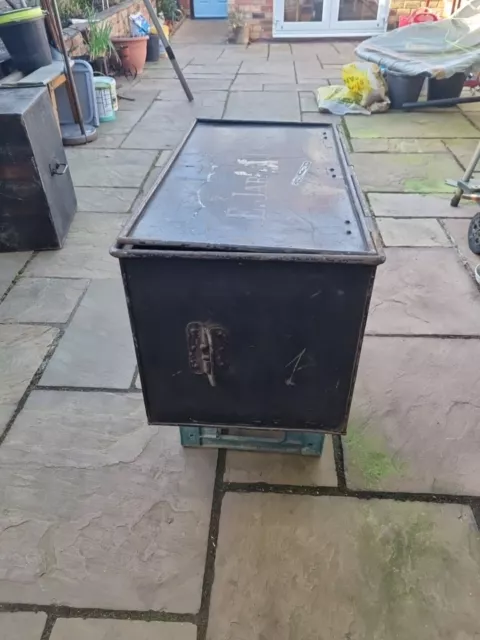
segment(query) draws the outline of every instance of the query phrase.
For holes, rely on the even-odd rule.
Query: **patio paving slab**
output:
[[[82,212],[121,213],[128,213],[135,198],[138,190],[137,188],[105,187],[76,187],[75,190],[77,195],[78,205],[78,210]]]
[[[228,96],[228,91],[196,91],[195,94],[196,109],[198,110],[198,117],[202,117],[202,111],[206,110],[206,114],[208,114],[208,110],[216,109],[218,113],[221,107],[222,112]],[[186,99],[185,94],[180,84],[177,88],[166,91],[161,91],[158,97],[158,101],[175,102],[175,103],[182,102]],[[212,117],[214,116],[205,115],[205,117]]]
[[[3,430],[31,381],[32,378],[42,363],[58,333],[56,329],[39,326],[17,325],[5,325],[0,327],[0,432]]]
[[[148,63],[145,65],[144,72],[142,75],[142,80],[145,79],[155,78],[164,79],[176,79],[177,77],[176,73],[168,61],[168,66],[158,66],[158,63],[154,64],[150,64]],[[183,65],[185,69],[190,65]]]
[[[404,218],[400,220],[392,218],[377,218],[377,223],[385,246],[389,247],[394,246],[412,247],[429,246],[450,246],[450,242],[438,221],[431,218],[405,220]]]
[[[468,231],[470,219],[455,220],[445,220],[444,224],[447,231],[452,238],[461,255],[462,259],[466,260],[466,261],[472,269],[474,271],[476,267],[480,262],[480,256],[473,253],[468,246]],[[478,210],[478,205],[476,205],[476,206]]]
[[[451,193],[452,188],[445,184],[445,177],[452,175],[458,175],[459,168],[455,160],[447,154],[422,154],[396,153],[382,154],[380,163],[378,155],[369,153],[352,153],[350,157],[354,165],[355,172],[362,188],[366,192],[372,192]]]
[[[388,112],[384,114],[377,114],[372,117],[360,118],[353,116],[346,116],[346,123],[351,138],[433,138],[438,139],[440,134],[443,139],[452,138],[472,138],[477,139],[480,131],[470,123],[462,114],[449,112],[445,113],[400,113]]]
[[[479,127],[480,125],[480,115],[479,113],[469,112],[468,114],[468,118],[475,126]],[[473,106],[476,103],[472,103]]]
[[[461,263],[454,248],[429,247],[431,248],[390,248],[386,250],[386,262],[378,267],[366,330],[373,334],[448,335],[480,335],[479,291]]]
[[[320,80],[314,83],[283,84],[263,83],[263,91],[284,91],[308,92],[313,93],[319,86],[323,86],[328,83],[324,80]]]
[[[45,323],[66,323],[74,309],[78,301],[88,285],[88,281],[83,279],[37,278],[21,278],[15,285],[4,301],[0,306],[0,322]]]
[[[227,494],[223,502],[207,640],[260,640],[274,638],[278,640],[327,638],[331,640],[361,639],[404,640],[449,640],[453,637],[469,639],[480,633],[480,622],[478,617],[480,541],[470,509],[466,506],[392,502],[372,500],[368,502],[344,498],[262,494]]]
[[[269,61],[260,63],[254,59],[252,60],[245,60],[241,65],[239,71],[239,75],[253,75],[257,74],[275,76],[279,77],[283,79],[288,78],[292,81],[295,81],[295,71],[293,62],[283,60],[278,62],[276,61]]]
[[[480,475],[478,469],[478,452],[480,444],[480,375],[478,364],[480,353],[480,340],[410,338],[382,338],[366,337],[363,346],[350,420],[344,443],[347,483],[350,488],[398,491],[480,495]]]
[[[300,106],[302,113],[306,112],[319,113],[319,111],[315,95],[315,93],[311,91],[305,92],[300,93]]]
[[[89,148],[110,149],[114,149],[119,148],[121,144],[126,138],[126,134],[105,134],[102,132],[100,136],[95,140],[89,143]]]
[[[457,159],[463,168],[466,169],[466,167],[470,161],[479,142],[475,139],[453,139],[451,140],[445,140],[445,145]],[[453,179],[459,179],[462,173],[461,170],[454,176],[448,176]]]
[[[66,151],[75,187],[139,187],[155,160],[156,155],[153,151],[116,149],[109,150],[97,149],[70,148]]]
[[[194,92],[198,91],[227,90],[227,88],[223,88],[215,89],[210,86],[211,81],[221,82],[224,84],[228,81],[230,86],[237,74],[233,73],[227,73],[227,72],[219,74],[197,73],[191,73],[189,72],[184,74],[189,86],[191,82],[198,83],[198,88],[195,88]],[[202,86],[201,81],[204,81],[205,88]],[[165,96],[169,91],[163,91]],[[177,85],[181,88],[180,84]]]
[[[193,94],[199,91],[224,91],[228,90],[231,84],[231,79],[222,79],[211,75],[211,79],[188,78],[188,84]],[[167,93],[178,89],[183,90],[178,79],[145,79],[140,83],[139,87],[144,87],[145,90],[154,89]],[[186,95],[184,100],[187,100]]]
[[[120,278],[120,272],[118,261],[109,255],[109,247],[113,244],[128,216],[122,215],[91,213],[76,214],[63,249],[57,251],[38,253],[28,266],[25,272],[27,276],[40,277],[85,278],[103,279],[108,278]]]
[[[375,215],[379,217],[408,218],[452,218],[467,217],[471,216],[475,213],[474,204],[463,201],[459,207],[455,208],[450,206],[452,191],[448,194],[408,194],[386,193],[368,193],[368,199]]]
[[[197,613],[200,603],[216,461],[215,451],[184,451],[180,445],[178,429],[147,425],[140,394],[125,394],[33,391],[0,450],[0,494],[2,509],[0,516],[0,601],[66,605],[78,607],[137,610],[165,610],[178,613]]]
[[[331,80],[341,78],[342,74],[341,70],[341,66],[332,65],[331,67],[324,67],[318,63],[317,64],[305,63],[296,61],[295,63],[296,75],[298,82],[317,82],[321,80]]]
[[[138,101],[138,96],[142,94],[135,90],[136,101],[130,105],[132,108],[123,109],[123,102],[127,102],[127,100],[121,101],[122,105],[122,109],[116,112],[114,121],[102,123],[101,134],[112,135],[128,134],[134,127],[142,117],[148,107],[148,102],[141,105]],[[128,95],[126,92],[120,95]]]
[[[173,149],[180,143],[188,129],[196,117],[221,118],[223,113],[227,96],[226,92],[205,91],[196,95],[194,103],[188,103],[184,95],[175,100],[156,100],[145,115],[141,122],[123,143],[122,148],[153,149]]]
[[[354,152],[383,153],[448,153],[448,149],[442,141],[437,139],[413,139],[391,138],[364,139],[360,138],[354,138],[349,141]]]
[[[182,123],[183,127],[169,128],[168,124],[164,125],[156,130],[152,130],[150,127],[136,128],[126,139],[122,145],[123,149],[149,149],[153,150],[166,149],[176,149],[179,145],[194,120],[194,116],[192,119]]]
[[[129,111],[141,111],[143,115],[153,102],[157,98],[159,94],[158,90],[150,90],[136,91],[135,87],[131,87],[127,86],[125,89],[117,88],[120,97],[119,100],[119,108],[122,112]],[[111,123],[102,123],[102,130],[104,125],[105,124],[114,125]],[[134,125],[138,123],[138,120]]]
[[[311,122],[328,123],[337,125],[341,123],[341,117],[331,114],[307,112],[302,112],[301,116],[302,122]]]
[[[290,454],[262,453],[254,453],[242,451],[229,451],[227,454],[224,480],[228,482],[281,484],[288,485],[331,486],[337,487],[338,482],[335,467],[332,438],[327,434],[321,458]]]
[[[292,92],[260,92],[250,91],[247,100],[242,92],[234,92],[230,94],[227,105],[224,117],[233,119],[244,120],[289,121],[300,121],[300,113],[299,102],[297,94]]]
[[[26,612],[20,612],[16,613],[0,613],[0,640],[40,640],[45,624],[47,617],[45,613],[41,612],[36,613]]]
[[[32,254],[31,252],[16,252],[14,253],[6,253],[0,254],[0,299],[5,293],[17,274],[23,267]]]
[[[247,75],[237,76],[233,82],[230,89],[231,92],[258,92],[263,91],[263,85],[268,82],[273,83],[275,82],[282,83],[282,78],[270,75],[263,75],[260,74],[256,75]],[[290,78],[283,79],[287,85],[295,82],[295,80]]]
[[[51,640],[196,640],[197,629],[193,624],[181,623],[115,620],[93,619],[58,619],[50,636]]]
[[[122,281],[118,279],[93,280],[60,342],[41,379],[41,384],[48,386],[64,386],[129,389],[133,378],[136,362]]]
[[[330,43],[313,42],[311,43],[296,43],[292,44],[292,53],[295,60],[303,61],[304,60],[311,60],[312,57],[316,57],[322,65],[325,64],[329,64],[342,65],[352,61],[352,56],[341,53]]]
[[[231,64],[226,63],[224,64],[218,62],[213,65],[206,65],[190,64],[185,67],[184,72],[185,74],[198,75],[196,74],[205,75],[211,74],[212,76],[218,75],[231,74],[236,75],[240,69],[241,63]]]

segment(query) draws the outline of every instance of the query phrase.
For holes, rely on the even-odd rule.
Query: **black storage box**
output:
[[[76,197],[64,150],[58,125],[55,119],[47,88],[0,89],[0,252],[50,249],[61,248],[76,210]]]
[[[376,267],[385,258],[376,248],[365,219],[357,189],[338,134],[332,125],[312,124],[216,121],[199,120],[193,127],[141,207],[122,232],[112,252],[120,261],[148,419],[153,424],[225,427],[267,428],[345,433]]]

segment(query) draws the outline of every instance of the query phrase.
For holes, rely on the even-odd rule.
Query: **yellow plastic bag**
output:
[[[370,108],[373,104],[386,102],[387,98],[387,89],[385,81],[378,66],[374,63],[360,62],[354,62],[344,66],[342,70],[342,78],[346,86],[354,97],[354,102],[367,109],[371,110]]]
[[[354,114],[370,115],[370,113],[386,111],[389,107],[386,84],[378,66],[372,63],[354,62],[344,66],[342,70],[342,77],[346,86],[338,86],[321,87],[316,91],[317,104],[320,111],[326,111],[337,115]]]

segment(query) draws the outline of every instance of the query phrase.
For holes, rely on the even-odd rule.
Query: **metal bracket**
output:
[[[190,322],[186,328],[188,355],[190,368],[195,375],[206,375],[211,386],[215,387],[217,383],[216,374],[217,370],[226,367],[225,355],[226,335],[226,330],[217,325],[212,325],[208,323],[196,322]]]
[[[66,172],[68,168],[68,164],[66,163],[59,163],[55,161],[49,165],[51,176],[58,175],[64,175]]]

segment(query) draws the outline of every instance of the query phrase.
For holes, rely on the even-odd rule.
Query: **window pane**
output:
[[[339,21],[352,21],[373,20],[377,20],[378,8],[378,0],[340,0],[339,17]]]
[[[285,22],[318,22],[322,21],[323,5],[323,0],[285,0],[284,19]]]

